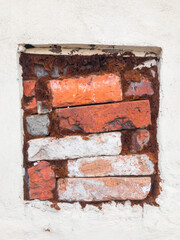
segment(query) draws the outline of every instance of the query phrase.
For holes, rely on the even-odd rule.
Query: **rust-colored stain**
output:
[[[132,177],[127,178],[111,177],[105,178],[73,178],[59,179],[57,183],[59,195],[61,200],[77,201],[82,201],[83,199],[88,202],[93,201],[94,197],[97,201],[114,200],[114,199],[121,200],[128,200],[126,199],[132,200],[136,199],[140,200],[145,199],[149,191],[151,184],[151,178],[149,177],[134,178]],[[83,192],[80,191],[83,189]]]
[[[131,81],[134,82],[140,82],[141,77],[141,73],[137,70],[132,69],[134,70],[130,70],[126,72],[125,72],[124,76],[125,80],[129,83],[131,83]]]

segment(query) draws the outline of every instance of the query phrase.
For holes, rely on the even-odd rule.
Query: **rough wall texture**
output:
[[[130,200],[134,203],[157,205],[156,199],[160,191],[159,181],[157,131],[157,120],[159,109],[158,57],[138,57],[131,52],[125,52],[118,54],[105,53],[87,56],[78,54],[77,49],[75,54],[53,56],[21,53],[20,62],[22,67],[23,87],[22,107],[24,111],[24,166],[26,170],[24,181],[25,200],[35,199],[57,201],[89,203],[93,204],[99,202],[98,206],[102,206],[102,202],[113,200],[119,201]],[[37,103],[37,107],[32,109],[26,107],[33,98]],[[79,177],[75,175],[70,179],[73,162],[77,172],[80,172]],[[145,155],[152,167],[152,171],[146,171],[148,164],[142,160]],[[79,164],[82,158],[86,158],[86,163]],[[94,178],[89,178],[88,170]],[[47,160],[43,164],[37,161]],[[93,157],[97,157],[95,161],[91,161]],[[39,103],[41,107],[39,112],[38,107]],[[56,69],[56,77],[53,70]],[[124,162],[120,161],[123,157]]]
[[[0,99],[2,115],[0,119],[1,133],[1,160],[0,177],[1,181],[0,196],[0,235],[2,240],[11,239],[16,240],[64,239],[102,239],[137,239],[178,240],[180,236],[180,219],[179,215],[180,207],[179,199],[180,195],[180,167],[179,162],[180,130],[179,126],[180,116],[178,110],[180,84],[179,79],[180,72],[179,65],[180,61],[179,44],[179,24],[180,20],[179,1],[174,0],[170,1],[166,0],[159,1],[155,0],[117,1],[50,1],[38,1],[33,0],[27,1],[8,1],[1,1],[0,27],[1,31],[0,43],[1,49],[1,55],[0,74],[1,78]],[[158,122],[158,139],[160,152],[159,157],[159,166],[162,179],[162,191],[157,200],[159,207],[151,206],[145,204],[143,208],[138,205],[131,206],[129,202],[122,204],[105,204],[100,212],[96,207],[89,205],[82,209],[79,203],[71,204],[67,203],[53,204],[57,209],[61,207],[60,212],[50,207],[51,203],[44,201],[35,200],[25,203],[23,196],[23,179],[24,173],[22,166],[23,162],[21,137],[22,129],[21,102],[20,89],[22,85],[18,63],[17,47],[18,43],[43,44],[71,43],[78,43],[113,44],[137,46],[162,46],[162,53],[160,73],[160,112]],[[33,98],[31,104],[35,106]]]

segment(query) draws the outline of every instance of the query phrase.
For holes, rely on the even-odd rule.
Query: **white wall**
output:
[[[0,147],[0,240],[51,240],[79,240],[83,239],[106,240],[112,239],[137,240],[173,240],[180,239],[180,129],[179,125],[180,121],[179,103],[180,99],[180,52],[179,48],[180,38],[180,0],[174,0],[69,0],[0,0],[0,108],[1,112],[0,123],[1,142]],[[162,47],[161,76],[161,100],[158,135],[160,146],[160,166],[163,191],[158,200],[160,208],[146,205],[142,208],[138,206],[131,207],[128,202],[124,205],[106,204],[101,211],[91,205],[83,209],[77,204],[59,204],[62,210],[58,211],[49,207],[49,203],[36,201],[29,203],[23,202],[23,184],[22,177],[23,173],[22,162],[21,135],[20,88],[18,70],[17,45],[20,43],[43,44],[72,43],[116,44],[121,45],[157,46]],[[50,228],[50,233],[44,230]]]

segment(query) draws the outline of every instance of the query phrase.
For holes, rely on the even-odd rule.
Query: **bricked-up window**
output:
[[[156,204],[155,200],[160,190],[159,183],[157,129],[157,121],[159,105],[158,56],[153,54],[141,56],[137,56],[132,52],[116,53],[105,51],[99,54],[81,55],[76,48],[68,54],[63,54],[61,47],[54,50],[57,54],[53,55],[53,48],[50,55],[26,53],[21,53],[20,62],[22,67],[23,89],[22,107],[24,111],[23,119],[24,127],[24,166],[26,173],[24,179],[24,195],[26,200],[38,199],[43,200],[51,200],[55,202],[63,202],[100,203],[113,200],[118,201],[130,200],[134,203],[145,203]]]

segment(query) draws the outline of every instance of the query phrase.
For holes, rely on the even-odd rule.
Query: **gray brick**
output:
[[[27,129],[30,135],[31,134],[33,136],[43,136],[48,135],[49,131],[48,132],[49,123],[49,119],[48,115],[34,115],[30,116],[27,116],[26,119]]]

